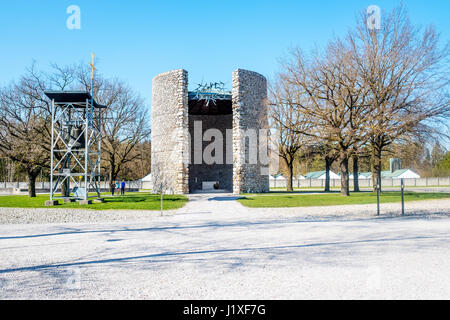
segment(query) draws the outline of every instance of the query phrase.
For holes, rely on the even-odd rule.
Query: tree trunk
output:
[[[354,188],[354,192],[360,192],[359,183],[359,174],[358,161],[358,157],[357,155],[353,155],[353,178]]]
[[[110,180],[110,192],[113,193],[115,189],[115,182],[117,178],[117,174],[113,174],[115,173],[111,170],[109,174]]]
[[[162,189],[163,190],[161,186],[160,201],[160,215],[163,216],[163,193]]]
[[[287,191],[289,192],[293,191],[293,161],[290,161],[288,164],[288,180]]]
[[[380,184],[380,192],[381,190],[381,181],[382,161],[382,149],[376,146],[372,146],[372,165],[371,163],[372,170],[372,177],[373,191],[376,192],[377,184],[378,180]]]
[[[38,173],[28,170],[27,169],[28,183],[28,194],[30,198],[36,197],[36,186],[35,188],[36,182],[36,178],[38,175]]]
[[[330,170],[332,162],[330,158],[329,157],[325,157],[326,172],[325,177],[325,187],[324,191],[327,192],[331,191],[330,190]]]
[[[69,183],[69,178],[65,180],[61,185],[61,196],[64,197],[68,197],[70,196]]]
[[[340,161],[339,166],[340,164],[341,182],[341,195],[344,196],[348,196],[350,195],[349,188],[349,182],[348,161],[348,157],[345,153],[341,153],[340,157]]]
[[[68,177],[61,185],[61,196],[65,198],[70,196],[70,192],[69,188],[70,182],[70,177]],[[63,168],[65,169],[69,169],[70,167],[69,157],[65,159]]]
[[[371,168],[371,172],[372,188],[373,192],[376,192],[376,181],[375,164],[375,160],[374,151],[372,147],[371,161],[370,162]]]

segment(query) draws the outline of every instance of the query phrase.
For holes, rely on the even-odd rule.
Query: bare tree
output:
[[[366,142],[365,122],[370,109],[366,100],[367,91],[361,82],[358,74],[352,63],[352,53],[346,45],[340,39],[330,42],[323,56],[316,53],[312,60],[308,60],[299,50],[293,51],[293,62],[286,64],[285,79],[296,88],[297,95],[303,97],[296,102],[297,108],[312,121],[312,129],[303,133],[313,136],[319,140],[326,141],[328,145],[333,147],[338,156],[341,178],[341,193],[344,197],[349,195],[349,176],[348,163],[353,150]]]
[[[315,143],[309,140],[308,147],[304,148],[299,156],[300,159],[304,161],[305,160],[310,159],[318,155],[322,158],[325,163],[325,181],[324,192],[330,192],[330,174],[331,168],[334,162],[338,159],[339,155],[336,151],[336,148],[328,144],[328,139],[324,141],[319,141]]]
[[[124,165],[121,170],[121,175],[127,180],[138,180],[144,177],[150,173],[151,169],[151,142],[149,138],[143,142],[138,144],[134,149],[133,154],[134,160]]]
[[[48,151],[50,146],[49,136],[45,135],[46,115],[42,113],[39,100],[34,98],[37,88],[29,86],[29,82],[26,77],[22,77],[17,83],[14,83],[0,91],[0,150],[3,156],[19,164],[26,171],[28,180],[28,193],[30,197],[36,197],[36,192],[35,185],[36,179],[43,167],[48,167],[50,154]]]
[[[278,129],[278,149],[279,155],[284,161],[288,169],[288,178],[287,191],[293,191],[293,183],[294,163],[299,151],[306,148],[305,134],[302,133],[307,131],[311,123],[305,118],[305,114],[300,112],[295,103],[296,96],[289,83],[282,78],[279,78],[270,89],[271,102],[270,103],[270,117],[271,127]]]
[[[368,91],[368,98],[372,107],[371,117],[367,123],[367,127],[369,131],[369,140],[372,150],[372,167],[374,187],[378,178],[381,182],[382,155],[388,146],[398,139],[409,140],[418,135],[439,135],[446,131],[442,129],[449,125],[447,121],[450,111],[448,90],[449,80],[449,60],[450,46],[448,42],[441,50],[439,46],[439,34],[431,27],[424,28],[414,27],[409,20],[404,7],[400,6],[392,11],[389,15],[384,14],[380,29],[370,30],[366,25],[367,16],[363,14],[355,32],[351,32],[348,37],[354,64],[364,86]]]
[[[116,82],[112,84],[111,93],[118,97],[109,104],[105,115],[107,120],[103,122],[103,142],[102,147],[105,163],[105,167],[109,172],[110,181],[114,181],[120,173],[124,165],[131,162],[139,157],[139,153],[133,152],[140,143],[149,137],[150,132],[148,112],[143,100],[128,87]]]

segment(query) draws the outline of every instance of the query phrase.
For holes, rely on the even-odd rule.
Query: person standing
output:
[[[124,195],[125,193],[125,184],[126,186],[125,181],[122,180],[121,185],[121,195]]]
[[[116,181],[116,190],[117,194],[119,194],[120,188],[120,182],[118,181]]]

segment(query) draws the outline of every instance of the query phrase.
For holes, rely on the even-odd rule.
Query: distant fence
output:
[[[404,179],[405,186],[414,186],[418,187],[435,186],[450,186],[450,177],[444,178],[434,178]],[[325,188],[325,180],[319,179],[293,179],[293,188],[307,188],[311,187],[316,188]],[[28,186],[27,182],[0,182],[0,192],[4,193],[6,192],[10,193],[19,191],[24,192],[28,190]],[[150,189],[152,188],[150,181],[141,181],[125,181],[127,190]],[[388,187],[399,187],[401,182],[400,179],[382,179],[381,186]],[[269,182],[270,188],[287,188],[287,180],[278,180],[270,179]],[[50,188],[50,182],[36,182],[36,192],[49,192]],[[359,179],[359,187],[372,187],[372,179]],[[101,181],[100,186],[102,192],[109,192],[109,181]],[[340,187],[340,179],[330,179],[330,187]],[[353,187],[353,179],[349,179],[350,186]],[[82,182],[80,187],[84,187],[84,182]]]
[[[152,185],[151,181],[140,181],[141,184],[140,189],[152,189]]]
[[[433,186],[450,186],[450,177],[442,178],[436,178],[418,178],[404,179],[404,184],[409,187],[414,186],[420,187]],[[325,180],[321,179],[293,179],[293,188],[306,188],[310,187],[323,188],[325,187]],[[400,186],[401,182],[401,179],[382,179],[381,185],[385,187],[389,187]],[[278,180],[270,179],[270,188],[287,188],[287,180]],[[372,187],[372,179],[359,179],[358,182],[360,187]],[[330,187],[340,187],[341,183],[340,179],[330,179]],[[353,186],[353,179],[349,179],[349,183],[352,188]]]
[[[28,182],[0,182],[0,192],[6,193],[19,192],[24,192],[28,191]],[[50,188],[50,182],[46,181],[36,182],[36,192],[49,192]],[[142,181],[125,181],[126,186],[126,190],[135,190],[142,189]],[[100,181],[100,188],[102,192],[108,192],[110,188],[109,181]],[[80,187],[84,187],[84,181],[80,181]]]

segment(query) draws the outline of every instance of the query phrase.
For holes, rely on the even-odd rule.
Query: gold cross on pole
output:
[[[96,69],[94,65],[95,53],[92,53],[92,63],[91,61],[90,65],[92,69],[92,77],[91,79],[93,84],[94,75],[94,72]]]

